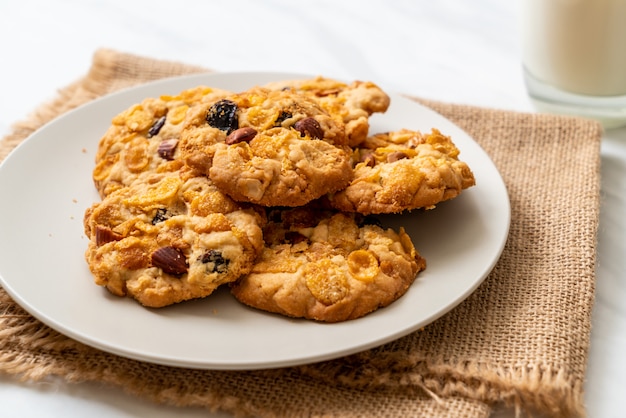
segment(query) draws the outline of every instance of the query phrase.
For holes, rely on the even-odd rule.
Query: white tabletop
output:
[[[442,101],[529,112],[534,111],[525,91],[520,62],[521,54],[517,2],[491,0],[401,1],[365,0],[273,1],[235,0],[223,1],[183,0],[177,2],[154,0],[129,1],[26,0],[0,3],[0,136],[9,132],[11,123],[23,119],[37,105],[55,96],[55,91],[87,73],[95,49],[105,47],[157,58],[181,61],[223,71],[274,71],[319,74],[340,78],[373,80],[386,89]],[[619,417],[626,409],[626,306],[626,128],[607,131],[602,144],[602,201],[598,250],[597,289],[585,399],[590,417]],[[22,383],[10,377],[0,375],[0,404],[8,416],[33,417],[122,417],[151,416],[206,417],[206,410],[195,408],[169,408],[142,401],[117,389],[93,384],[67,384],[59,379],[36,384]],[[514,416],[510,411],[497,412],[497,417]]]

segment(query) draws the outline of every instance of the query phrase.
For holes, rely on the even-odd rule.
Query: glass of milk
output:
[[[521,0],[522,14],[522,34],[523,60],[525,80],[530,97],[539,109],[548,112],[577,115],[600,120],[607,128],[626,125],[626,0]]]

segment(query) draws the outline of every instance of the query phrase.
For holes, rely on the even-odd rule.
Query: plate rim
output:
[[[497,175],[497,179],[506,197],[500,204],[505,203],[506,213],[502,214],[506,219],[505,231],[501,232],[501,239],[497,246],[497,254],[485,266],[483,274],[468,287],[452,302],[432,313],[429,318],[423,319],[419,325],[387,334],[384,338],[375,339],[351,348],[309,356],[297,357],[264,363],[239,361],[214,363],[210,362],[202,363],[178,359],[156,354],[142,353],[91,337],[86,336],[60,323],[32,304],[11,286],[11,281],[5,278],[0,265],[0,284],[13,300],[35,318],[59,332],[89,346],[114,354],[133,359],[171,366],[201,369],[246,370],[292,366],[333,359],[379,346],[411,333],[422,326],[431,323],[456,307],[479,287],[497,263],[504,250],[508,238],[511,219],[510,201],[506,185],[494,162],[475,139],[453,122],[434,110],[418,102],[407,98],[424,112],[443,120],[461,132],[481,150]],[[152,90],[161,87],[190,83],[190,87],[200,84],[208,84],[212,78],[234,77],[243,78],[269,77],[278,80],[292,78],[311,78],[310,74],[287,73],[277,72],[236,71],[232,72],[208,72],[169,77],[133,86],[105,95],[75,108],[46,123],[18,144],[0,164],[0,187],[4,171],[11,161],[19,156],[23,149],[32,146],[53,126],[102,105],[116,97],[132,96],[144,90]],[[405,96],[400,93],[389,91],[390,95]],[[208,83],[198,83],[206,79]]]

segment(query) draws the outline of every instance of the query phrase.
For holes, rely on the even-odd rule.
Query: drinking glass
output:
[[[521,0],[522,46],[525,83],[530,97],[539,110],[556,113],[578,115],[599,120],[608,128],[626,125],[626,0]]]

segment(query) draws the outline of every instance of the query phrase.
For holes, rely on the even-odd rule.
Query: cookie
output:
[[[338,116],[344,123],[349,146],[356,146],[366,139],[369,129],[369,117],[375,113],[384,113],[390,105],[390,98],[382,89],[372,82],[356,81],[349,84],[332,79],[319,76],[311,79],[280,81],[270,83],[264,86],[276,90],[290,89],[314,98],[332,115]]]
[[[100,140],[96,156],[96,166],[93,172],[93,178],[101,198],[120,188],[130,185],[141,173],[152,172],[159,173],[176,171],[182,167],[183,163],[178,157],[177,147],[186,113],[192,106],[204,102],[211,102],[230,93],[224,90],[201,86],[183,91],[175,96],[162,96],[158,98],[148,98],[130,107],[114,117],[111,126]]]
[[[230,96],[213,104],[205,104],[190,111],[181,135],[181,157],[188,166],[197,171],[208,175],[217,187],[236,201],[248,202],[264,206],[300,206],[321,196],[341,189],[349,183],[352,177],[352,168],[350,164],[351,151],[346,143],[343,123],[329,115],[317,102],[305,96],[288,91],[276,91],[260,88],[255,88]]]
[[[130,296],[146,307],[162,307],[183,301],[207,296],[222,284],[231,282],[250,271],[252,263],[263,247],[262,226],[264,222],[264,214],[249,208],[242,207],[217,190],[206,177],[190,176],[183,170],[175,173],[144,173],[133,185],[116,190],[86,210],[84,220],[85,235],[90,239],[85,256],[96,283],[118,296]]]
[[[231,291],[237,300],[254,308],[287,316],[326,322],[335,322],[356,319],[390,304],[403,295],[426,265],[424,259],[419,255],[406,232],[402,229],[398,232],[368,222],[368,218],[355,214],[319,210],[310,206],[292,209],[272,209],[268,216],[268,223],[264,229],[265,247],[250,272],[231,285]]]
[[[331,206],[342,211],[350,211],[366,214],[398,213],[420,208],[433,209],[438,203],[457,197],[463,190],[475,185],[475,178],[469,166],[458,159],[459,151],[450,138],[433,129],[429,134],[404,129],[398,131],[373,135],[353,151],[354,177],[350,185],[338,192],[327,196]]]

